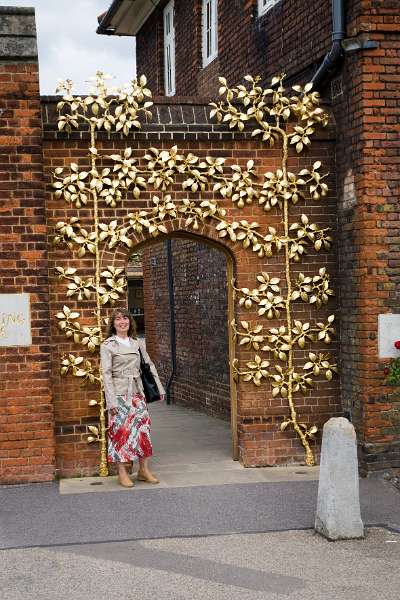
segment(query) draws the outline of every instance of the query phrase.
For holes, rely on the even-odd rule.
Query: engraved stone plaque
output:
[[[400,339],[400,314],[380,314],[378,318],[378,330],[379,352],[379,358],[396,358],[400,357],[400,350],[397,350],[394,346],[394,342]]]
[[[30,311],[30,298],[29,294],[23,293],[18,294],[0,294],[0,347],[25,346],[29,346],[32,344]]]

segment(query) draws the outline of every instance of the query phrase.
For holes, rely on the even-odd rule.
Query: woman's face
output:
[[[128,332],[130,324],[130,322],[129,317],[119,313],[114,317],[114,325],[116,332],[116,334],[122,337],[126,336]]]

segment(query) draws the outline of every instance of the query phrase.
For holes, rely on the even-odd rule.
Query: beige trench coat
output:
[[[117,396],[122,396],[130,400],[135,393],[139,393],[143,394],[143,389],[140,374],[140,361],[139,346],[141,351],[144,361],[149,364],[161,395],[166,394],[158,375],[157,371],[146,350],[144,340],[130,338],[130,348],[118,342],[116,336],[112,336],[101,344],[100,351],[101,361],[101,365],[107,409],[118,408]]]

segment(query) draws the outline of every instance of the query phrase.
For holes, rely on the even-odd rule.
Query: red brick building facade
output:
[[[282,272],[282,258],[274,267],[267,258],[262,260],[240,246],[218,236],[218,231],[205,224],[197,233],[200,242],[196,250],[192,241],[173,239],[175,294],[175,322],[177,333],[177,372],[174,379],[173,399],[225,418],[234,408],[232,433],[237,440],[237,455],[246,466],[269,465],[290,461],[304,462],[303,448],[293,432],[279,432],[279,426],[287,412],[286,402],[271,396],[264,386],[258,389],[249,381],[233,387],[228,367],[226,305],[231,300],[223,293],[231,264],[239,287],[254,287],[259,271]],[[180,150],[200,155],[225,156],[242,164],[254,157],[261,171],[275,169],[279,164],[279,155],[263,148],[251,138],[251,132],[235,133],[212,124],[206,107],[187,100],[171,103],[158,99],[153,111],[154,119],[127,139],[126,143],[134,148],[135,156],[141,156],[157,135],[157,146],[170,149],[171,141],[183,134],[185,139],[179,141]],[[96,472],[98,453],[96,448],[87,444],[88,427],[97,423],[97,409],[88,407],[88,400],[95,398],[96,390],[82,387],[74,378],[61,378],[59,374],[60,354],[74,351],[73,346],[57,328],[53,317],[52,326],[52,383],[55,420],[57,470],[63,476]],[[144,250],[144,274],[152,269],[151,276],[145,277],[146,323],[146,341],[166,383],[171,369],[170,345],[168,338],[170,323],[167,293],[163,287],[166,281],[165,262],[160,261],[165,251],[165,244],[147,245],[151,238],[140,236],[133,241]],[[72,156],[80,166],[86,165],[88,136],[83,132],[68,135],[57,131],[55,97],[41,98],[44,130],[44,164],[47,175],[56,167],[69,164]],[[337,380],[325,383],[321,377],[311,394],[299,399],[299,413],[304,422],[322,425],[330,416],[340,414]],[[49,247],[50,313],[54,316],[65,303],[65,285],[53,275],[55,267],[59,264],[82,268],[82,261],[66,257],[65,248]],[[216,292],[209,289],[210,283],[206,276],[197,286],[192,285],[201,271],[191,260],[187,266],[194,270],[185,286],[182,281],[184,259],[194,252],[204,262],[203,269],[210,263],[211,253],[221,255]],[[295,165],[305,165],[323,155],[327,169],[333,171],[333,128],[320,131],[309,155],[303,159],[294,159]],[[322,226],[332,225],[335,213],[334,179],[330,175],[329,182],[332,191],[322,204],[316,201],[310,203],[308,209]],[[75,211],[67,207],[48,192],[46,196],[49,236],[57,223],[75,215]],[[249,211],[228,208],[230,217],[257,219],[263,228],[272,223],[270,216],[260,208],[250,206]],[[327,266],[334,276],[336,255],[332,253],[315,256],[301,267],[310,273],[322,266]],[[99,140],[103,151],[110,153],[121,149],[121,138],[100,133]],[[171,235],[189,235],[193,240],[193,231],[185,225],[184,219],[174,219],[167,224]],[[128,252],[106,253],[102,259],[126,270]],[[104,209],[104,217],[123,219],[131,208],[124,204],[117,209]],[[296,307],[295,317],[304,320],[315,318],[312,306],[300,306]],[[256,312],[235,308],[236,319],[257,319]],[[252,360],[254,353],[249,349],[240,348],[235,355],[244,360]],[[319,316],[323,319],[334,310],[334,299],[327,308],[320,309]],[[173,185],[172,197],[178,200],[182,195],[180,185]],[[140,207],[151,207],[151,193],[146,193]],[[216,245],[211,252],[204,249],[204,241]],[[196,305],[194,295],[201,295],[201,306]],[[304,210],[295,206],[293,218]],[[214,269],[207,270],[207,276],[215,272],[215,261],[213,257]],[[318,458],[318,443],[314,441],[313,446]],[[201,196],[210,199],[213,195],[208,192]],[[210,356],[204,360],[205,347]],[[226,303],[212,307],[215,301]],[[213,312],[210,320],[207,312],[210,308]],[[84,313],[89,321],[91,310]],[[171,124],[171,113],[176,115]],[[228,407],[228,393],[231,403]]]
[[[0,66],[0,289],[2,294],[26,293],[30,295],[32,344],[28,347],[0,347],[0,391],[1,405],[0,428],[0,468],[3,481],[51,480],[54,476],[55,457],[54,423],[50,370],[50,328],[47,231],[45,205],[45,188],[43,168],[43,144],[34,13],[32,9],[9,9],[2,9],[0,25],[1,60]]]
[[[313,394],[306,394],[298,409],[304,421],[322,426],[326,419],[345,410],[351,415],[358,433],[361,462],[364,472],[400,466],[399,396],[384,383],[383,361],[378,358],[378,314],[399,312],[399,124],[399,19],[394,1],[349,1],[346,19],[347,37],[362,41],[369,37],[377,46],[348,53],[326,92],[332,105],[331,126],[316,135],[307,156],[293,159],[292,167],[299,169],[320,158],[329,172],[330,195],[323,203],[308,204],[308,210],[321,225],[339,224],[335,234],[337,254],[317,255],[304,267],[311,273],[324,264],[335,275],[340,332],[338,357],[342,383],[318,381]],[[55,99],[39,97],[33,12],[28,9],[1,9],[8,27],[0,30],[2,48],[0,113],[1,293],[30,293],[32,346],[0,349],[2,410],[0,438],[1,477],[3,482],[42,481],[59,475],[88,474],[96,471],[98,449],[86,443],[88,427],[97,422],[96,410],[88,406],[93,390],[83,389],[77,381],[59,378],[59,352],[69,352],[70,345],[56,328],[53,315],[64,305],[65,290],[54,274],[54,267],[65,260],[65,253],[51,245],[55,223],[71,216],[73,212],[52,197],[47,186],[52,168],[74,162],[87,165],[88,136],[83,131],[68,135],[57,132]],[[196,11],[178,8],[192,4],[175,0],[176,94],[215,94],[217,75],[223,74],[233,85],[247,72],[262,73],[265,80],[283,67],[291,80],[309,80],[330,45],[330,7],[313,11],[310,3],[276,2],[262,18],[257,16],[257,2],[218,2],[218,57],[202,69],[199,23],[191,30],[201,3],[196,1]],[[176,142],[181,150],[203,156],[224,156],[243,165],[253,158],[260,173],[278,168],[277,154],[263,148],[246,132],[232,132],[211,123],[206,98],[156,100],[152,122],[122,141],[119,136],[99,134],[100,145],[108,152],[130,145],[138,157],[150,146],[169,148]],[[287,413],[287,405],[269,394],[266,387],[255,389],[251,383],[241,382],[233,394],[231,381],[223,381],[236,401],[233,428],[240,460],[247,466],[303,461],[303,449],[292,431],[281,432],[279,426]],[[144,23],[138,35],[138,71],[147,70],[154,93],[163,93],[161,3]],[[246,251],[220,238],[213,228],[205,225],[198,233],[201,239],[214,243],[229,256],[239,286],[253,287],[257,272],[283,268],[278,262],[250,260]],[[256,207],[241,212],[240,218],[255,219],[266,227],[272,219]],[[177,261],[194,251],[190,243],[174,239]],[[181,219],[168,223],[169,235],[189,233]],[[296,308],[299,320],[311,319],[311,308],[306,305]],[[128,255],[118,254],[116,263],[126,269]],[[178,382],[176,393],[188,397],[184,381]],[[130,207],[122,205],[116,212],[116,219],[125,216]],[[249,361],[254,353],[241,349],[238,357]],[[250,318],[248,312],[237,310],[236,319]],[[321,312],[321,319],[334,310],[332,304]],[[227,341],[219,346],[221,366]],[[138,247],[149,239],[142,237],[133,240]],[[146,195],[142,207],[150,206],[151,197]],[[185,319],[192,320],[190,314],[184,314],[182,329],[186,329]],[[170,365],[159,365],[165,376]],[[23,36],[25,43],[9,43]],[[173,197],[179,197],[179,188],[173,188]],[[104,217],[115,214],[105,208]],[[179,14],[187,20],[178,25]],[[183,35],[181,47],[177,31]],[[222,311],[216,321],[222,324]],[[294,217],[303,210],[296,207]],[[220,329],[218,340],[226,334]],[[216,295],[224,297],[223,288]]]
[[[341,405],[357,427],[362,464],[369,470],[398,466],[400,458],[399,397],[395,390],[385,386],[384,361],[378,355],[378,314],[400,313],[399,211],[400,49],[400,20],[398,2],[394,0],[364,0],[299,2],[295,0],[245,0],[234,2],[227,0],[188,0],[160,1],[139,22],[132,10],[120,25],[117,16],[125,0],[112,2],[116,18],[109,11],[102,18],[98,33],[118,34],[121,27],[125,27],[124,33],[137,35],[137,72],[146,72],[156,93],[165,94],[165,48],[163,14],[166,7],[173,5],[175,91],[177,95],[215,95],[219,76],[224,76],[230,85],[236,85],[246,73],[261,75],[264,85],[278,72],[286,72],[289,83],[312,81],[328,52],[337,60],[330,60],[324,78],[318,81],[318,87],[331,106],[336,125],[335,171],[337,194],[340,337]],[[204,11],[215,10],[215,22],[207,23],[216,29],[216,54],[211,61],[205,60]],[[337,15],[342,16],[343,35],[339,35]],[[333,48],[332,40],[344,38]],[[394,338],[400,338],[400,332],[393,332]]]

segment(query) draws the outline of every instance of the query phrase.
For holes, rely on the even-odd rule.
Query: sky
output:
[[[96,34],[97,16],[107,10],[111,4],[111,0],[0,0],[0,6],[14,6],[35,7],[39,57],[40,86],[42,94],[55,94],[57,80],[70,78],[74,83],[74,93],[88,93],[89,84],[85,83],[98,69],[116,77],[108,85],[117,86],[129,82],[136,74],[135,51],[135,38],[131,37],[105,36]]]

